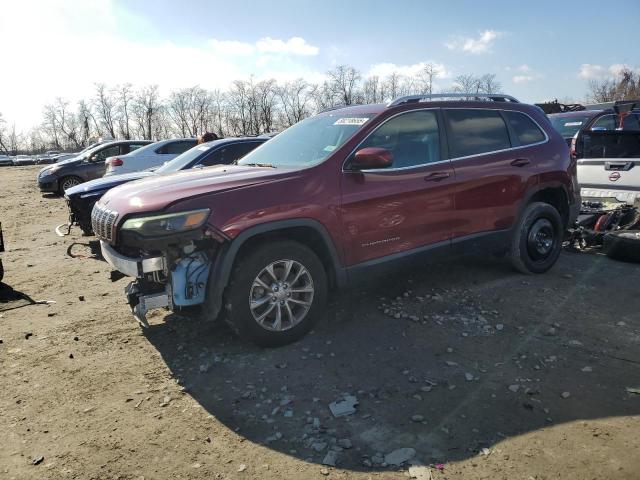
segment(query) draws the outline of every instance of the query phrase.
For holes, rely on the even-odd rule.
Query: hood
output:
[[[39,175],[42,175],[52,170],[52,169],[56,169],[56,170],[61,167],[63,167],[72,163],[77,163],[81,162],[84,158],[75,157],[71,157],[73,158],[68,159],[55,163],[49,165],[45,167],[40,170]]]
[[[205,194],[216,193],[270,181],[275,181],[292,170],[229,165],[201,169],[187,170],[167,175],[155,175],[151,178],[135,181],[110,190],[98,203],[107,209],[118,212],[121,216],[134,213],[160,211],[172,203],[192,197]]]
[[[125,174],[109,176],[89,181],[68,189],[65,193],[67,196],[80,195],[91,192],[107,190],[125,183],[149,177],[155,175],[151,172],[147,171],[142,171],[138,172],[133,172]]]

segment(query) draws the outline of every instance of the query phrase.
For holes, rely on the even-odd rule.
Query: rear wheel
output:
[[[230,326],[240,337],[262,346],[278,346],[290,343],[300,338],[308,332],[321,315],[327,293],[327,276],[323,265],[314,252],[304,245],[290,241],[279,241],[266,244],[247,254],[235,267],[225,297],[226,319]]]
[[[79,177],[73,176],[68,176],[62,178],[59,182],[59,191],[60,195],[64,195],[64,192],[70,188],[78,185],[83,182]]]
[[[524,273],[543,273],[547,271],[556,263],[561,251],[563,236],[563,223],[559,213],[553,206],[542,202],[534,202],[526,207],[515,229],[511,246],[511,261],[515,268]]]

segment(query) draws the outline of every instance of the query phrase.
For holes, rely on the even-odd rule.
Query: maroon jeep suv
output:
[[[519,271],[539,274],[551,268],[559,257],[565,227],[574,221],[579,207],[575,162],[570,159],[568,147],[540,109],[505,95],[464,96],[440,94],[404,97],[385,105],[354,106],[329,110],[295,124],[233,165],[213,167],[134,182],[112,189],[96,205],[92,213],[93,230],[100,238],[104,258],[117,270],[136,279],[125,289],[133,312],[140,323],[146,325],[146,312],[153,308],[179,309],[199,304],[206,319],[224,318],[238,335],[261,345],[279,345],[294,341],[306,333],[322,313],[329,289],[354,283],[358,278],[425,258],[470,252],[506,253]]]

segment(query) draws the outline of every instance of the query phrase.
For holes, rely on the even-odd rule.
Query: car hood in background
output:
[[[123,184],[129,182],[156,175],[154,173],[147,171],[142,171],[118,175],[114,175],[93,180],[81,184],[66,190],[65,195],[69,197],[74,195],[83,194],[91,192],[107,190]]]
[[[59,162],[51,164],[41,169],[39,173],[39,177],[49,172],[53,169],[57,170],[62,167],[64,167],[70,164],[82,162],[84,158],[73,157],[69,159]]]
[[[109,191],[99,202],[106,209],[119,212],[120,216],[134,213],[158,211],[177,201],[200,195],[220,192],[270,181],[276,181],[291,170],[256,167],[237,166],[231,165],[184,171],[166,175],[159,175],[120,186]]]

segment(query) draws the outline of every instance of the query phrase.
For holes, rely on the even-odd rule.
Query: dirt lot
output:
[[[159,313],[152,317],[152,328],[142,333],[130,314],[122,293],[127,280],[110,283],[108,264],[91,257],[90,237],[57,238],[52,228],[67,219],[63,199],[41,197],[35,185],[37,166],[0,169],[0,214],[8,249],[4,256],[6,285],[0,290],[0,433],[0,477],[10,479],[323,478],[520,479],[640,479],[640,397],[625,389],[640,386],[640,266],[615,262],[602,256],[564,253],[558,266],[544,276],[517,275],[502,261],[475,259],[425,267],[334,296],[324,318],[315,331],[297,344],[268,351],[239,342],[222,326],[203,324],[182,316]],[[327,407],[346,393],[358,397],[357,413],[335,418]],[[57,303],[30,305],[26,298]],[[325,459],[336,461],[336,467],[322,465]],[[409,463],[389,465],[403,456]]]

